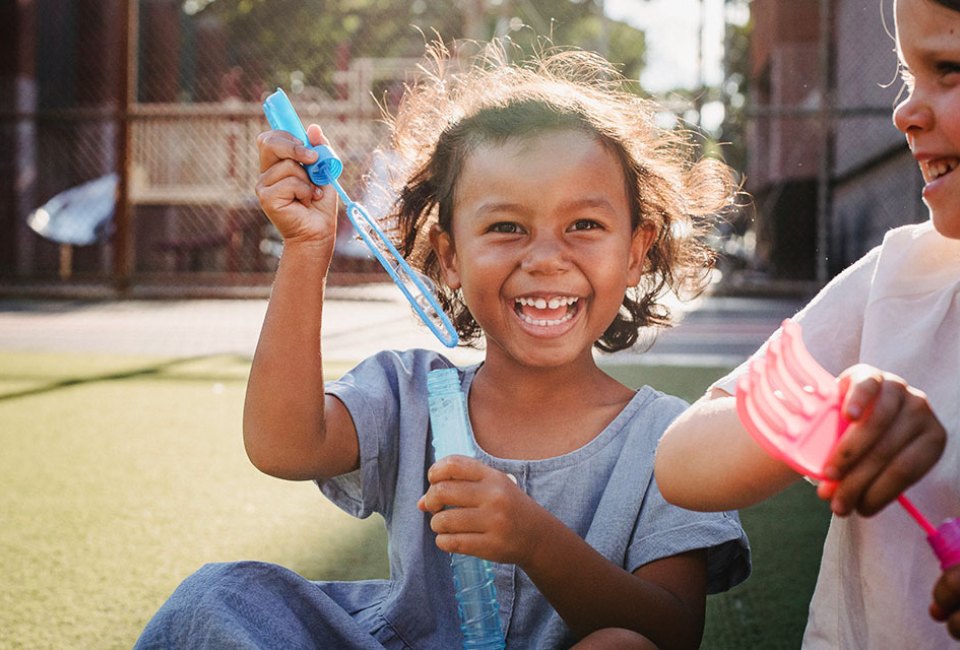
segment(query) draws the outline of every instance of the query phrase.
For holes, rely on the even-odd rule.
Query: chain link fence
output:
[[[555,42],[601,51],[635,77],[642,61],[611,45],[642,41],[643,36],[602,18],[603,1],[455,0],[413,2],[325,0],[35,0],[1,8],[0,49],[11,67],[0,78],[0,143],[13,154],[0,165],[0,282],[7,286],[57,287],[77,296],[87,289],[168,295],[264,293],[272,278],[281,245],[252,194],[258,171],[254,138],[266,127],[260,103],[276,86],[286,89],[304,120],[321,123],[344,162],[343,185],[352,196],[369,200],[364,174],[377,173],[371,152],[386,136],[377,101],[390,105],[417,64],[425,42],[437,34],[448,40],[552,32]],[[765,284],[791,280],[821,284],[876,243],[890,226],[926,218],[919,196],[921,179],[889,117],[897,93],[896,58],[876,0],[727,0],[726,5],[750,6],[750,22],[727,31],[747,36],[750,52],[735,61],[729,56],[724,89],[710,89],[688,101],[667,101],[681,115],[713,96],[726,103],[729,127],[716,135],[744,153],[731,161],[744,171],[754,219],[741,218],[737,227],[737,279]],[[379,273],[343,224],[331,282],[355,282]],[[547,8],[568,12],[557,21]]]
[[[19,73],[0,131],[16,156],[11,171],[15,200],[5,219],[16,241],[3,260],[13,262],[4,275],[27,281],[145,289],[174,294],[194,286],[217,292],[268,286],[280,247],[252,192],[258,172],[254,139],[267,127],[260,108],[263,97],[279,85],[286,88],[305,120],[322,123],[346,166],[342,184],[357,197],[363,194],[362,171],[369,167],[369,154],[385,135],[376,99],[387,101],[412,68],[413,56],[428,31],[459,36],[471,18],[458,11],[433,11],[427,3],[392,11],[378,21],[358,12],[336,12],[325,2],[229,2],[158,0],[107,2],[48,0],[30,4],[17,18],[30,35],[20,37],[18,55],[29,62]],[[347,245],[334,268],[368,273],[377,270]],[[410,17],[423,19],[419,31],[411,26]]]
[[[286,89],[304,120],[321,123],[345,165],[341,182],[352,196],[370,201],[363,174],[377,167],[370,154],[386,135],[379,105],[392,106],[419,60],[426,42],[440,36],[447,42],[510,34],[521,41],[534,32],[563,34],[554,24],[568,27],[580,45],[594,50],[609,34],[602,28],[602,2],[449,0],[440,2],[318,0],[34,0],[6,8],[6,60],[14,66],[0,74],[0,140],[13,155],[1,172],[4,201],[0,211],[0,277],[4,284],[59,287],[76,294],[85,287],[182,295],[190,291],[223,294],[251,289],[263,294],[277,261],[280,243],[252,194],[258,171],[254,138],[267,127],[260,102],[277,86]],[[333,268],[334,281],[362,279],[380,270],[359,248],[344,222]]]

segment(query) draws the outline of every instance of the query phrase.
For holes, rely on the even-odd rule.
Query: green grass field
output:
[[[184,577],[206,562],[251,559],[277,562],[314,579],[348,579],[386,576],[385,537],[381,520],[356,521],[325,501],[313,484],[286,482],[260,474],[246,461],[240,434],[242,401],[249,359],[223,356],[193,359],[167,359],[87,355],[0,353],[0,576],[0,648],[129,648],[148,619]],[[799,484],[776,499],[742,513],[755,553],[754,575],[743,586],[708,600],[708,627],[703,648],[798,648],[828,515],[808,485]],[[617,367],[610,371],[630,385],[647,383],[691,399],[726,369]],[[327,367],[333,377],[347,368]]]

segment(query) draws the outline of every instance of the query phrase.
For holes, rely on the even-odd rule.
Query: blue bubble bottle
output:
[[[492,563],[486,560],[469,555],[451,554],[455,592],[461,624],[464,650],[501,650],[506,647],[501,626]],[[427,379],[428,395],[432,438],[436,460],[452,454],[476,457],[475,449],[469,434],[465,396],[461,389],[458,371],[454,367],[429,371]]]

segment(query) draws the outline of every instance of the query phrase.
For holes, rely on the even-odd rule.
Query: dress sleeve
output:
[[[322,492],[341,509],[354,516],[364,518],[375,512],[380,512],[385,501],[384,485],[390,481],[388,459],[396,456],[391,442],[397,439],[396,427],[398,423],[397,408],[395,363],[391,353],[380,353],[363,361],[341,378],[325,385],[325,392],[342,402],[350,414],[357,432],[360,458],[359,468],[349,473],[317,482]]]
[[[399,483],[424,482],[429,411],[427,406],[426,377],[430,369],[453,366],[447,359],[438,353],[426,350],[401,351],[385,351],[366,359],[341,378],[326,384],[324,391],[342,402],[350,414],[357,432],[360,460],[358,469],[340,476],[318,481],[321,492],[348,514],[361,518],[377,513],[390,518]],[[414,461],[401,464],[401,454]]]
[[[707,592],[712,594],[725,591],[746,580],[751,571],[751,554],[748,540],[736,512],[694,512],[670,504],[662,497],[655,481],[651,480],[648,484],[637,526],[637,532],[628,551],[627,569],[631,572],[649,562],[697,549],[707,549]]]
[[[672,505],[664,499],[653,476],[653,449],[666,427],[687,405],[678,398],[662,394],[648,406],[638,421],[645,433],[631,436],[622,454],[630,459],[631,479],[626,488],[643,492],[626,555],[624,568],[631,572],[652,561],[698,549],[707,549],[707,592],[714,593],[725,591],[745,580],[751,572],[751,555],[748,540],[736,512],[696,512]],[[613,498],[626,502],[627,496],[616,492],[625,485],[618,479],[624,464],[619,462],[607,490]],[[637,458],[645,458],[649,462],[637,463]]]

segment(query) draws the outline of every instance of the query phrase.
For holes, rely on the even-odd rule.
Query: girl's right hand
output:
[[[263,210],[285,241],[317,242],[329,246],[332,254],[336,231],[337,205],[337,193],[330,187],[318,187],[310,181],[302,165],[317,161],[317,153],[303,145],[296,137],[284,131],[273,130],[259,134],[256,141],[259,154],[260,172],[255,191]],[[328,144],[319,126],[312,124],[306,130],[312,145]]]
[[[453,454],[438,461],[428,469],[429,490],[418,501],[418,509],[431,513],[431,529],[437,533],[436,544],[443,551],[477,556],[494,562],[524,565],[539,543],[538,534],[547,527],[536,524],[540,517],[548,513],[503,472],[487,466],[477,459]]]

